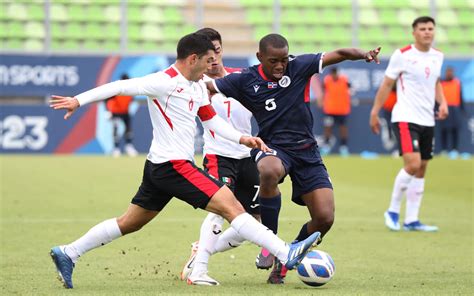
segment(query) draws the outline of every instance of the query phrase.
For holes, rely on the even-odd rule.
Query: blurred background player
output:
[[[250,156],[250,148],[232,142],[223,138],[209,130],[204,130],[204,151],[203,167],[210,175],[220,180],[232,190],[246,211],[260,221],[260,208],[257,200],[259,185],[259,178],[256,165]],[[203,285],[219,285],[217,281],[208,276],[208,262],[211,255],[217,252],[222,252],[240,245],[245,240],[230,227],[222,233],[223,217],[210,212],[201,225],[199,241],[192,244],[191,256],[184,266],[181,276],[181,280],[186,280],[188,284]],[[211,103],[217,114],[242,133],[252,135],[251,122],[252,114],[235,99],[218,94],[211,97]],[[215,47],[216,59],[207,69],[204,76],[204,82],[219,78],[240,70],[235,68],[224,67],[222,59],[223,52],[222,39],[218,31],[211,28],[204,28],[197,31],[196,33],[205,35],[210,38]]]
[[[107,109],[111,114],[111,118],[113,126],[114,148],[112,154],[115,158],[121,155],[121,150],[120,148],[122,137],[125,139],[125,143],[124,150],[126,154],[133,157],[138,154],[133,144],[133,133],[132,128],[131,117],[129,113],[129,109],[130,105],[133,100],[133,96],[123,95],[118,95],[107,99],[106,104]],[[124,134],[120,133],[120,126],[122,122],[125,127]],[[126,73],[121,76],[121,80],[129,79],[129,77]]]
[[[422,224],[418,218],[425,185],[425,175],[428,163],[433,154],[435,116],[434,111],[436,101],[440,104],[435,118],[444,119],[448,116],[448,109],[440,81],[440,74],[443,61],[443,53],[431,47],[435,33],[435,20],[427,15],[414,20],[412,26],[415,43],[395,51],[392,55],[382,83],[376,95],[373,107],[370,114],[370,124],[372,131],[376,133],[380,133],[380,126],[378,113],[397,80],[397,101],[392,112],[393,129],[398,141],[400,154],[403,158],[404,166],[396,176],[389,208],[384,214],[386,227],[397,232],[400,228],[399,215],[403,194],[406,190],[406,214],[403,229],[409,231],[422,231],[429,232],[439,230],[436,226]]]
[[[455,77],[454,70],[452,67],[447,67],[445,71],[445,76],[441,83],[448,106],[449,112],[449,117],[445,120],[441,121],[439,125],[441,132],[441,145],[442,153],[447,153],[450,158],[454,159],[458,157],[458,137],[461,119],[462,117],[462,111],[464,111],[464,107],[461,88],[462,89],[460,80]],[[451,146],[447,145],[450,141]]]
[[[323,83],[323,89],[324,93],[323,98],[317,101],[320,108],[322,108],[324,113],[324,144],[322,145],[321,152],[324,155],[329,153],[331,149],[330,144],[330,140],[333,134],[333,127],[337,124],[339,131],[339,152],[342,156],[346,156],[350,153],[347,146],[348,136],[347,118],[351,110],[351,102],[350,85],[347,76],[338,73],[338,69],[335,67],[330,68],[330,74],[325,77]]]
[[[379,48],[367,52],[355,48],[339,49],[324,53],[290,56],[288,42],[284,37],[278,34],[268,34],[260,40],[257,55],[260,64],[245,69],[240,73],[234,73],[206,84],[212,93],[220,92],[237,100],[253,114],[259,126],[259,135],[273,151],[266,152],[255,148],[251,152],[260,174],[260,201],[263,218],[262,206],[265,200],[282,199],[278,184],[282,182],[286,175],[290,175],[293,189],[292,202],[308,208],[311,219],[303,225],[295,241],[301,241],[316,231],[326,234],[332,226],[334,219],[334,196],[330,179],[317,147],[313,132],[313,123],[309,95],[309,84],[311,76],[322,71],[324,67],[347,60],[363,60],[367,62],[378,61]],[[267,282],[273,284],[283,284],[287,272],[279,260],[275,259],[272,271]],[[266,221],[262,219],[262,223],[277,234],[279,207],[275,211],[266,213],[266,215],[273,214]]]
[[[388,140],[392,143],[394,136],[392,127],[391,123],[392,111],[395,104],[397,100],[396,88],[396,84],[395,83],[387,98],[382,107],[382,116],[385,120],[385,123],[387,127],[388,133]],[[398,152],[399,154],[397,147],[394,147],[391,151],[392,156],[397,157],[398,157]],[[381,131],[382,136],[383,138],[383,135]]]

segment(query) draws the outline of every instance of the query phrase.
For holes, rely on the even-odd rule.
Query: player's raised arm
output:
[[[378,56],[379,52],[380,54],[381,47],[368,51],[365,51],[360,49],[352,48],[344,48],[335,50],[330,52],[326,52],[323,57],[323,62],[322,66],[324,67],[341,62],[347,60],[364,60],[367,62],[376,62],[378,65],[380,62]]]
[[[370,119],[369,123],[372,131],[376,134],[379,134],[380,130],[380,124],[378,114],[380,110],[387,98],[394,85],[396,80],[394,80],[386,76],[385,76],[383,81],[377,92],[370,114]]]
[[[152,74],[143,77],[125,80],[120,80],[105,84],[80,94],[74,97],[68,97],[53,95],[50,101],[50,107],[56,110],[64,109],[68,111],[64,117],[66,120],[74,113],[77,108],[86,104],[97,101],[105,100],[109,98],[120,94],[133,96],[138,95],[150,95],[154,93],[159,93],[162,83],[157,83],[160,77],[154,76],[158,74]]]

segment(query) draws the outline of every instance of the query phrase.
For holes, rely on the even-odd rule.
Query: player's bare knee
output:
[[[117,223],[122,234],[123,235],[125,235],[139,230],[145,225],[138,221],[134,221],[125,215],[122,216],[117,218]]]
[[[273,185],[273,184],[277,185],[281,177],[280,178],[279,170],[274,167],[267,166],[260,168],[259,166],[260,179],[261,185],[264,184]]]

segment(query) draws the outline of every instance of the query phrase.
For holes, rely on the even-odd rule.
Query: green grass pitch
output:
[[[179,280],[178,275],[189,254],[191,241],[197,240],[201,221],[207,214],[175,199],[148,225],[138,232],[122,238],[104,247],[91,251],[78,262],[73,277],[75,289],[66,291],[56,279],[56,272],[48,254],[51,246],[71,242],[97,223],[123,213],[141,181],[144,157],[115,159],[96,156],[24,156],[2,155],[0,159],[1,216],[0,221],[0,295],[154,295],[158,294],[179,295],[379,295],[473,295],[473,160],[451,161],[444,158],[436,158],[430,163],[421,213],[422,222],[437,224],[440,228],[439,233],[425,233],[389,232],[383,224],[383,213],[388,205],[393,180],[401,165],[401,159],[384,158],[365,160],[355,157],[346,158],[330,157],[324,159],[335,187],[336,207],[335,224],[319,248],[332,255],[336,265],[336,275],[331,282],[320,288],[307,287],[290,271],[285,286],[271,286],[265,283],[268,272],[256,270],[254,263],[258,248],[248,243],[239,248],[211,257],[210,275],[220,281],[221,286],[213,287],[189,286]],[[279,234],[285,241],[291,241],[309,216],[306,209],[290,202],[291,187],[288,178],[282,187],[283,197]]]

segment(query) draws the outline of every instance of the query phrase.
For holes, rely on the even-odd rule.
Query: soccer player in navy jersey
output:
[[[309,99],[309,83],[312,75],[322,72],[324,67],[347,60],[362,60],[379,63],[378,56],[380,48],[368,51],[352,48],[335,50],[331,52],[296,56],[289,55],[289,48],[287,40],[279,34],[268,34],[260,40],[257,55],[260,64],[245,69],[240,73],[234,73],[222,78],[206,83],[211,92],[219,92],[235,99],[252,112],[259,126],[259,135],[273,151],[269,152],[253,149],[251,154],[256,162],[260,175],[260,201],[261,211],[265,207],[273,210],[266,213],[267,217],[273,213],[271,221],[263,221],[264,224],[276,233],[281,194],[278,186],[287,174],[291,176],[293,190],[291,199],[299,205],[306,206],[310,212],[311,220],[304,224],[295,240],[299,242],[318,230],[323,235],[328,232],[334,222],[334,197],[331,181],[321,158],[313,132],[313,121]],[[276,259],[268,281],[273,284],[283,283],[286,271],[280,261]]]

